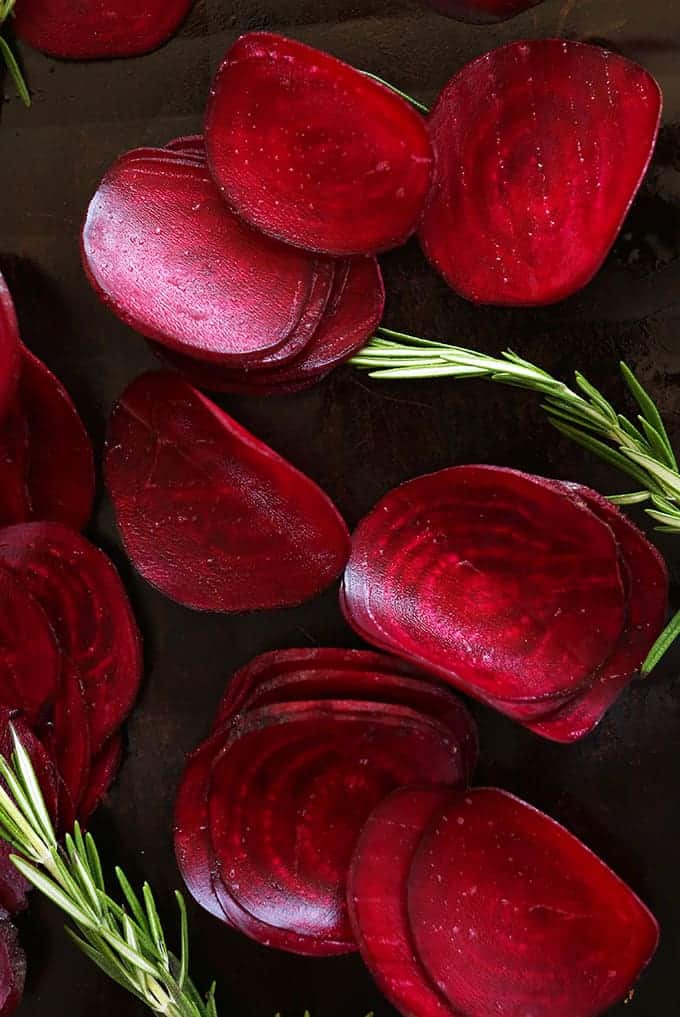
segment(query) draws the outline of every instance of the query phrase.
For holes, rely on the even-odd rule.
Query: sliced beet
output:
[[[510,19],[543,2],[543,0],[424,0],[428,5],[440,13],[460,21],[476,24],[484,24],[493,23]]]
[[[142,665],[140,638],[127,596],[115,569],[106,556],[76,532],[58,523],[26,523],[0,530],[0,562],[13,570],[47,615],[66,661],[70,661],[76,674],[72,681],[81,681],[87,706],[92,750],[95,754],[124,719],[134,703],[141,679]],[[73,712],[76,695],[72,686],[65,700]]]
[[[502,468],[464,465],[412,480],[387,494],[355,530],[341,603],[350,623],[369,641],[415,662],[479,698],[523,703],[562,698],[577,691],[610,654],[623,629],[625,602],[616,541],[610,528],[586,508],[537,477]]]
[[[69,59],[93,59],[134,56],[156,49],[176,31],[193,5],[193,0],[108,0],[80,0],[76,5],[62,0],[22,0],[15,13],[14,24],[17,35],[28,44],[53,56]]]
[[[349,915],[361,956],[382,992],[404,1017],[457,1017],[433,984],[415,953],[407,905],[406,890],[411,865],[425,829],[446,804],[449,794],[446,790],[405,788],[396,791],[379,804],[369,817],[359,837],[350,869],[347,891]]]
[[[203,135],[199,134],[181,136],[170,141],[164,146],[166,150],[188,154],[197,156],[204,159],[206,158],[206,150]]]
[[[464,775],[450,732],[436,721],[406,707],[350,701],[280,703],[248,712],[235,725],[213,767],[209,795],[210,829],[220,880],[228,895],[255,918],[279,930],[318,941],[319,954],[326,939],[354,948],[346,909],[345,888],[348,867],[360,829],[369,813],[388,792],[404,784],[457,785]]]
[[[81,823],[86,821],[94,812],[104,799],[111,785],[115,779],[121,763],[123,744],[121,735],[115,734],[98,752],[91,761],[89,779],[82,793],[78,808],[79,816]]]
[[[92,755],[91,746],[90,713],[80,673],[71,660],[65,657],[63,661],[59,693],[54,704],[51,720],[40,731],[43,741],[52,754],[73,805],[78,807],[89,782]]]
[[[4,417],[10,406],[17,385],[20,367],[20,341],[18,324],[12,299],[2,274],[0,274],[0,420]]]
[[[33,726],[39,725],[45,718],[47,709],[57,695],[60,681],[61,658],[48,617],[13,571],[0,566],[0,705],[8,709],[21,711]]]
[[[413,862],[408,882],[408,911],[418,957],[453,1009],[471,1017],[528,1014],[544,1017],[596,1017],[625,996],[657,948],[658,926],[651,913],[613,872],[568,831],[532,807],[503,791],[484,788],[465,793],[451,793],[448,804],[425,832]]]
[[[618,233],[647,168],[656,139],[661,111],[661,94],[657,84],[644,68],[597,46],[562,40],[537,40],[510,44],[473,61],[448,83],[430,115],[429,125],[437,160],[433,190],[419,234],[426,255],[456,291],[474,302],[513,305],[547,304],[565,298],[587,284],[600,267]]]
[[[179,153],[160,149],[158,157],[130,152],[119,159],[105,176],[89,206],[82,234],[83,266],[95,290],[119,317],[144,335],[168,347],[197,357],[241,367],[281,348],[298,325],[308,303],[315,274],[315,259],[253,231],[236,217],[224,203],[206,168]]]
[[[145,374],[130,385],[115,407],[110,424],[105,461],[106,478],[127,552],[141,574],[168,597],[194,609],[230,612],[298,605],[326,588],[340,573],[348,556],[349,540],[346,528],[333,503],[315,484],[184,381],[170,373]]]
[[[24,952],[19,943],[17,930],[9,920],[5,918],[0,921],[0,1017],[8,1017],[15,1011],[22,1001],[26,974],[26,958]]]
[[[397,246],[411,235],[420,219],[431,182],[433,155],[423,120],[406,101],[385,86],[326,53],[276,35],[259,32],[243,36],[231,47],[216,76],[207,110],[205,140],[212,173],[229,203],[245,220],[266,233],[295,246],[335,255],[370,254]]]

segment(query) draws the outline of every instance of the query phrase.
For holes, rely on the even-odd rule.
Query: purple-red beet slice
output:
[[[548,1017],[596,1017],[624,997],[654,953],[658,939],[658,926],[651,913],[613,872],[568,831],[532,807],[503,791],[484,788],[465,793],[451,793],[448,804],[424,834],[412,865],[408,882],[408,908],[412,932],[420,961],[454,1008],[469,1017],[528,1014]]]
[[[347,891],[349,915],[361,956],[382,992],[404,1017],[457,1017],[431,981],[415,954],[406,899],[406,887],[413,859],[425,829],[447,802],[449,793],[442,790],[405,788],[396,791],[379,804],[369,817],[359,837],[350,869]]]
[[[59,693],[54,704],[51,720],[40,730],[41,738],[50,751],[65,785],[70,802],[77,808],[89,782],[92,753],[91,744],[90,713],[79,671],[66,655],[63,660]]]
[[[406,707],[351,701],[274,704],[248,712],[236,723],[213,768],[209,795],[210,829],[221,882],[230,897],[254,917],[278,929],[318,940],[321,953],[325,939],[353,946],[346,905],[345,892],[348,867],[360,829],[375,805],[390,791],[405,784],[458,785],[464,778],[460,759],[449,731],[436,721]]]
[[[192,6],[194,0],[81,0],[76,4],[62,0],[22,0],[15,12],[14,25],[18,36],[32,46],[53,56],[69,59],[93,59],[134,56],[156,49],[176,31]]]
[[[8,709],[21,711],[32,726],[37,726],[45,719],[47,708],[57,695],[60,679],[61,658],[50,623],[44,611],[13,572],[5,567],[0,567],[0,705]]]
[[[15,1011],[22,1001],[26,972],[26,958],[24,952],[19,943],[17,930],[9,920],[5,918],[0,921],[0,1017],[8,1017]]]
[[[440,13],[460,21],[476,24],[485,24],[498,22],[512,18],[539,4],[544,0],[424,0],[428,5]]]
[[[282,347],[298,324],[309,300],[316,264],[312,257],[258,234],[240,221],[225,204],[206,169],[177,153],[160,149],[158,159],[130,152],[119,159],[104,178],[90,204],[81,237],[84,269],[96,291],[118,316],[142,334],[168,347],[202,358],[242,366]]]
[[[133,705],[141,679],[142,665],[140,638],[128,599],[115,568],[103,553],[74,531],[58,523],[26,523],[0,530],[0,562],[14,571],[46,613],[66,659],[72,663],[76,672],[75,682],[81,681],[87,706],[93,753],[97,752],[120,725]],[[77,698],[72,686],[68,698],[72,705]]]
[[[94,812],[106,795],[117,774],[121,762],[123,745],[121,735],[117,734],[112,736],[92,760],[88,782],[82,794],[78,809],[79,817],[81,822],[86,821]]]
[[[292,245],[333,255],[370,254],[400,245],[414,231],[421,216],[431,181],[433,154],[423,120],[407,102],[386,87],[334,57],[295,41],[267,33],[251,33],[240,38],[231,48],[217,73],[207,110],[205,140],[212,173],[230,205],[253,226]]]
[[[559,698],[577,691],[610,654],[623,629],[625,603],[616,542],[610,528],[586,508],[539,478],[502,468],[464,465],[415,479],[388,493],[356,528],[341,601],[350,623],[369,641],[417,663],[479,698],[519,702]]]
[[[345,525],[329,498],[311,481],[188,384],[169,372],[143,375],[127,388],[114,410],[110,423],[105,461],[106,478],[126,550],[137,569],[155,587],[175,601],[200,610],[239,611],[289,606],[303,602],[327,587],[339,575],[348,557],[349,540]]]
[[[661,95],[657,82],[641,67],[600,47],[557,39],[513,43],[473,61],[448,83],[428,118],[437,158],[435,180],[419,235],[426,255],[457,292],[474,302],[516,305],[546,304],[563,299],[584,286],[597,273],[617,234],[651,159],[661,114]]]
[[[16,388],[20,367],[20,340],[17,319],[12,299],[4,279],[0,273],[0,420],[8,410]]]

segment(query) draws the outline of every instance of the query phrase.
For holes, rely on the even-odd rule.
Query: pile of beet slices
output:
[[[659,932],[654,918],[631,890],[569,832],[535,809],[503,791],[487,788],[468,790],[477,758],[477,736],[470,715],[452,691],[388,656],[366,651],[325,648],[275,651],[256,658],[233,677],[219,708],[211,735],[189,759],[176,802],[175,843],[178,862],[190,892],[203,908],[260,943],[309,956],[329,956],[359,950],[381,989],[405,1017],[488,1017],[491,1013],[545,1017],[594,1017],[625,995],[655,951]]]
[[[142,669],[139,633],[123,586],[110,560],[78,532],[90,518],[94,488],[92,448],[80,418],[62,385],[21,342],[14,307],[4,280],[0,280],[0,755],[11,755],[10,722],[14,725],[36,769],[50,813],[58,829],[70,830],[76,818],[85,822],[103,798],[118,769],[122,748],[120,728],[137,695]],[[28,886],[9,860],[9,845],[0,840],[0,1014],[9,1014],[21,999],[25,962],[8,918],[26,907]]]

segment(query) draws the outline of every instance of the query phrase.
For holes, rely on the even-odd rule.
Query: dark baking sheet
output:
[[[7,84],[0,128],[0,260],[16,299],[26,342],[67,382],[99,449],[110,405],[127,381],[155,362],[144,342],[99,305],[79,269],[78,228],[88,199],[109,162],[125,148],[158,143],[199,128],[211,73],[229,43],[243,30],[265,27],[290,33],[382,76],[427,101],[466,60],[511,38],[561,35],[604,43],[645,64],[661,81],[666,97],[665,125],[651,172],[606,268],[584,292],[559,306],[536,311],[477,309],[461,301],[428,269],[415,243],[384,258],[390,325],[495,351],[507,344],[558,373],[578,367],[620,403],[624,398],[615,365],[624,356],[657,398],[674,441],[680,445],[680,60],[680,9],[674,0],[554,0],[503,26],[474,29],[444,20],[409,0],[202,0],[173,42],[149,57],[112,63],[60,63],[28,51],[23,53],[36,104],[26,113]],[[652,679],[631,689],[594,735],[575,747],[552,746],[489,710],[476,706],[483,751],[479,779],[517,792],[568,825],[631,882],[662,921],[662,947],[628,1006],[611,1011],[621,1017],[669,1017],[680,1008],[680,906],[678,801],[680,709],[677,681],[680,649],[675,649]],[[589,483],[608,493],[620,488],[621,480],[549,428],[535,398],[480,382],[377,383],[346,368],[307,394],[267,400],[224,399],[236,418],[322,484],[353,525],[384,491],[406,478],[455,463],[492,462]],[[256,653],[279,646],[356,643],[337,609],[335,589],[301,609],[232,618],[197,614],[170,603],[134,576],[121,553],[110,507],[102,495],[91,533],[114,557],[128,585],[146,638],[147,680],[128,730],[128,749],[120,779],[93,826],[106,858],[154,884],[167,921],[172,921],[171,890],[180,885],[171,844],[172,802],[184,756],[205,733],[229,674]],[[395,1013],[379,995],[357,957],[324,962],[300,959],[258,947],[191,906],[193,973],[201,985],[216,977],[222,1017],[300,1017],[307,1006],[315,1017],[389,1017]],[[105,979],[68,943],[54,908],[38,900],[20,924],[31,962],[24,1017],[142,1014],[145,1009]],[[661,543],[677,579],[680,539],[663,538]]]

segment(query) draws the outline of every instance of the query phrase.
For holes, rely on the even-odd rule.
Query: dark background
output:
[[[447,21],[411,0],[201,0],[177,37],[155,54],[125,62],[83,64],[58,62],[25,49],[21,51],[36,103],[25,112],[7,81],[0,131],[0,262],[15,296],[25,340],[69,386],[99,450],[111,404],[130,379],[155,363],[144,342],[99,305],[79,268],[78,231],[84,209],[103,172],[119,151],[199,130],[211,73],[236,34],[252,28],[273,28],[317,45],[429,101],[463,63],[500,43],[522,37],[563,36],[602,43],[643,63],[659,80],[667,98],[663,128],[654,163],[616,247],[597,279],[581,294],[557,306],[535,311],[474,308],[456,297],[427,266],[415,243],[384,258],[388,325],[495,351],[507,345],[565,377],[578,367],[620,404],[629,407],[617,375],[617,361],[625,356],[658,401],[676,446],[680,446],[680,64],[680,6],[673,0],[552,0],[503,26],[474,28]],[[620,1017],[669,1017],[680,1009],[679,751],[680,707],[677,682],[680,650],[674,650],[650,680],[632,687],[593,735],[575,747],[553,746],[485,708],[474,706],[481,730],[482,759],[478,780],[515,791],[569,826],[630,882],[662,923],[662,947],[628,1006],[610,1011]],[[551,429],[533,397],[482,382],[437,381],[385,384],[345,368],[308,393],[286,398],[223,400],[236,418],[311,476],[332,496],[352,526],[388,488],[414,475],[460,462],[490,462],[589,483],[611,494],[623,481]],[[101,495],[91,533],[118,563],[134,603],[146,642],[147,676],[139,703],[128,726],[128,748],[120,778],[92,826],[106,859],[153,883],[167,921],[174,921],[170,891],[181,884],[171,848],[172,802],[185,755],[205,735],[221,693],[233,670],[261,651],[283,646],[356,643],[340,617],[334,590],[300,609],[239,617],[200,615],[170,603],[133,574],[121,552],[109,504]],[[190,905],[194,976],[202,987],[216,977],[221,1017],[301,1017],[305,1006],[317,1017],[393,1017],[357,957],[318,962],[262,949]],[[30,962],[24,1017],[80,1017],[85,1014],[124,1017],[145,1012],[78,954],[61,931],[61,915],[38,899],[20,925]],[[680,564],[680,538],[660,538],[676,581]]]

